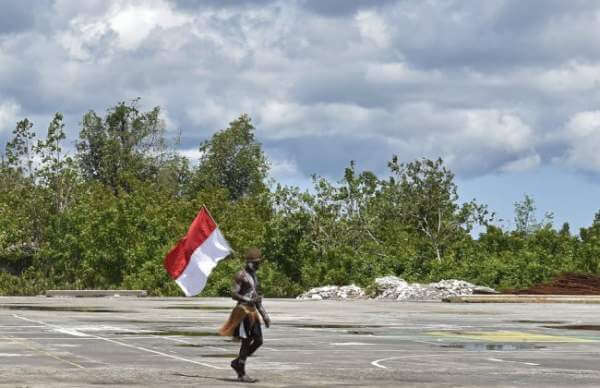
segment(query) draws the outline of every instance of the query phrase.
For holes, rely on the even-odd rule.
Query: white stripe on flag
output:
[[[203,243],[193,252],[189,262],[182,274],[174,281],[181,287],[186,296],[193,296],[201,292],[205,286],[207,279],[211,272],[218,262],[230,254],[231,248],[217,227]]]

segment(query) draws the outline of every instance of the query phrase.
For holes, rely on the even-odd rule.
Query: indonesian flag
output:
[[[202,291],[211,272],[218,262],[223,259],[231,253],[231,248],[220,231],[207,209],[203,206],[189,228],[186,236],[177,243],[165,257],[164,264],[167,271],[181,288],[186,296],[194,296]]]

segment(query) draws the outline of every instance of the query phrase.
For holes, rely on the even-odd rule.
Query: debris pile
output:
[[[465,281],[452,279],[448,280],[442,280],[439,282],[426,284],[414,283],[408,283],[402,279],[395,277],[388,276],[383,278],[376,278],[375,283],[377,292],[375,298],[378,299],[391,299],[401,301],[430,301],[440,300],[447,297],[477,294],[493,294],[498,292],[490,288],[475,285]]]
[[[365,292],[359,287],[355,285],[349,285],[347,286],[327,286],[315,288],[311,289],[297,297],[296,299],[310,299],[315,300],[338,299],[350,299],[365,298]]]
[[[531,294],[554,295],[600,295],[600,276],[589,275],[587,274],[565,273],[560,275],[559,275],[549,282],[538,284],[526,289],[510,290],[504,290],[503,293],[510,294]]]
[[[394,276],[386,276],[375,280],[373,297],[376,299],[390,299],[400,301],[436,301],[451,296],[479,294],[492,294],[497,292],[491,288],[474,285],[465,281],[459,280],[443,280],[439,282],[426,284],[414,283],[409,283],[402,279]],[[354,285],[348,286],[326,286],[312,289],[297,297],[297,299],[311,299],[315,300],[336,299],[348,299],[365,298],[367,293],[359,287]]]

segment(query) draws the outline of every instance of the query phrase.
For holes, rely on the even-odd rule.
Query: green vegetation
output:
[[[136,101],[116,104],[102,117],[93,112],[84,114],[74,156],[63,153],[65,134],[62,114],[57,113],[49,124],[46,139],[36,141],[32,123],[27,118],[18,123],[0,158],[0,293],[6,295],[33,295],[51,288],[90,289],[145,288],[153,295],[182,295],[163,267],[163,257],[184,233],[203,203],[210,209],[233,248],[241,253],[249,246],[260,246],[268,259],[261,271],[266,296],[295,296],[303,290],[326,284],[357,284],[368,287],[376,276],[397,275],[415,282],[457,278],[496,288],[520,288],[549,279],[561,271],[600,273],[600,212],[590,227],[573,236],[567,223],[559,230],[553,228],[551,212],[538,222],[535,218],[535,202],[529,195],[515,205],[515,230],[505,230],[495,225],[494,214],[477,201],[459,202],[453,173],[440,160],[419,159],[405,164],[391,154],[389,176],[381,178],[368,171],[359,171],[351,161],[339,183],[314,175],[314,189],[308,192],[269,181],[269,166],[248,115],[243,115],[198,146],[202,156],[197,166],[175,152],[165,138],[159,107],[140,113]],[[240,267],[239,254],[220,263],[213,273],[203,295],[228,295],[232,274]],[[482,224],[484,232],[476,239],[471,236],[474,227]]]

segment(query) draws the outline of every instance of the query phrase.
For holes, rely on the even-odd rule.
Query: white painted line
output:
[[[41,325],[21,325],[23,326],[15,325],[0,325],[0,328],[36,328],[45,327]]]
[[[112,339],[90,334],[89,336],[95,338],[130,348],[159,355],[173,359],[177,360],[191,363],[215,369],[229,369],[227,368],[223,368],[208,364],[188,359],[149,349],[118,341]],[[63,329],[61,326],[49,324],[45,322],[31,319],[13,314],[14,317],[19,319],[44,325],[51,327]]]
[[[194,343],[171,336],[162,336],[154,335],[153,338],[158,338],[171,340],[177,342],[186,344],[190,345],[194,345]],[[223,351],[225,352],[229,350],[223,348],[212,346],[205,346],[206,349],[214,349],[219,351]]]
[[[452,352],[444,352],[444,354],[436,354],[420,355],[398,356],[385,358],[376,360],[370,363],[374,366],[383,369],[389,369],[380,363],[387,361],[400,359],[421,358],[439,357],[443,357],[447,356],[447,353],[466,353],[462,352],[450,351]],[[488,358],[489,361],[498,362],[512,362],[535,366],[539,366],[539,364],[530,363],[517,361],[505,360],[494,358]]]
[[[88,337],[90,336],[86,334],[74,329],[62,328],[53,329],[53,330],[59,333],[66,334],[73,336],[80,337]]]
[[[385,358],[376,360],[371,362],[371,366],[372,365],[379,368],[386,369],[388,368],[384,366],[379,364],[380,363],[384,361],[386,361],[398,358],[399,357],[388,357],[390,358]]]
[[[66,340],[70,341],[77,340],[97,340],[99,339],[93,336],[86,337],[14,337],[6,338],[0,337],[0,341],[7,339],[14,338],[24,340]],[[127,339],[154,339],[157,337],[149,336],[128,336]],[[116,338],[123,338],[121,337],[113,337]],[[109,338],[114,338],[112,337],[106,337]]]
[[[370,343],[352,342],[342,342],[340,343],[331,343],[328,345],[335,346],[368,346],[379,345],[377,344]]]
[[[18,343],[29,349],[39,353],[47,356],[56,360],[64,362],[81,369],[86,369],[81,365],[64,359],[50,352],[45,351],[35,347],[17,338],[12,338],[14,343]],[[12,339],[9,337],[1,337],[4,339]]]
[[[370,363],[374,366],[383,369],[388,369],[388,368],[380,364],[381,363],[385,361],[388,361],[398,359],[422,358],[433,357],[443,357],[447,355],[445,354],[431,354],[427,355],[420,355],[400,356],[390,357],[376,360]],[[444,352],[447,353],[452,353],[450,352]]]
[[[488,358],[487,360],[495,362],[509,362],[522,364],[532,366],[540,366],[540,364],[527,362],[518,361],[510,360],[506,360],[494,358]]]

